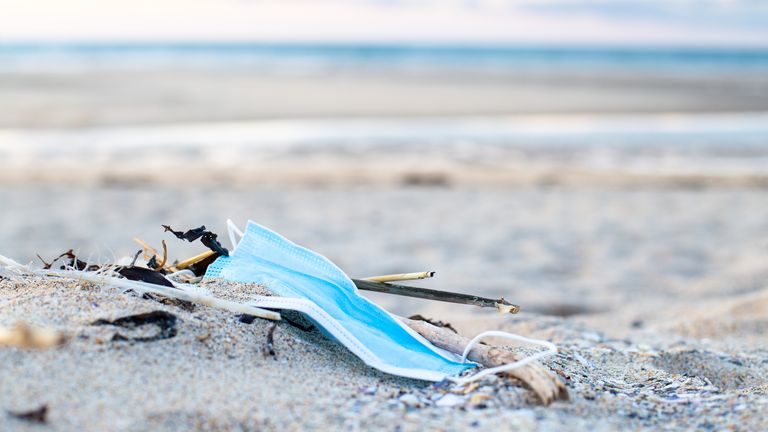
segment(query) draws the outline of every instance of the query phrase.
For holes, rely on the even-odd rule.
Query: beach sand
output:
[[[86,283],[29,277],[19,280],[0,280],[0,299],[3,309],[0,325],[10,325],[20,321],[61,330],[70,337],[66,345],[38,352],[1,347],[0,394],[0,427],[4,430],[342,430],[512,430],[652,430],[667,429],[760,430],[768,427],[764,413],[768,405],[768,390],[763,379],[768,369],[765,350],[741,342],[732,321],[747,322],[764,345],[767,321],[764,313],[768,300],[765,293],[719,310],[695,336],[708,338],[710,342],[683,340],[673,327],[662,332],[675,341],[641,345],[630,339],[615,339],[570,320],[526,313],[514,317],[474,318],[470,323],[450,320],[462,332],[472,332],[471,327],[497,326],[506,330],[549,339],[560,345],[560,354],[545,361],[567,385],[572,399],[541,407],[530,392],[503,378],[486,379],[465,394],[453,386],[402,379],[377,372],[316,331],[305,331],[281,321],[274,331],[274,357],[264,353],[270,322],[258,319],[247,325],[228,313],[201,306],[170,305]],[[151,342],[112,341],[114,333],[146,337],[142,331],[92,325],[93,321],[158,310],[172,313],[179,319],[175,337]],[[219,295],[241,298],[258,291],[258,287],[214,282],[207,285]],[[47,426],[15,418],[6,411],[19,412],[47,405]],[[738,307],[747,307],[754,313],[748,319]],[[732,346],[726,350],[712,346],[722,341]]]
[[[40,68],[30,71],[0,70],[0,128],[68,128],[156,123],[206,122],[284,118],[383,117],[540,114],[555,113],[626,113],[768,111],[768,80],[763,72],[635,71],[602,69],[582,71],[549,69],[532,71],[508,69],[498,71],[435,69],[416,71],[377,71],[335,70],[311,72],[295,72],[254,68],[133,68],[87,67],[61,70]]]
[[[554,341],[562,352],[545,362],[568,387],[572,400],[541,407],[530,392],[504,379],[489,380],[467,395],[445,396],[455,389],[376,373],[323,335],[280,323],[275,331],[275,358],[263,354],[269,322],[242,323],[233,315],[198,305],[192,310],[90,285],[44,279],[0,280],[0,326],[21,322],[56,328],[71,336],[65,346],[40,352],[0,347],[0,430],[603,430],[767,430],[768,311],[768,181],[765,119],[768,102],[765,74],[716,72],[594,72],[554,71],[362,73],[343,71],[291,74],[249,69],[102,69],[0,71],[0,254],[35,266],[73,247],[87,261],[112,262],[135,253],[134,235],[158,247],[166,239],[173,259],[201,253],[202,247],[164,235],[160,223],[184,230],[204,224],[225,239],[227,217],[242,225],[250,218],[330,258],[352,277],[433,269],[438,277],[418,285],[506,299],[522,306],[523,313],[511,317],[471,307],[365,293],[373,300],[399,315],[420,314],[453,324],[465,336],[495,328]],[[157,309],[179,317],[177,336],[148,343],[110,341],[117,329],[89,323]],[[7,414],[36,408],[49,406],[48,426],[35,425]],[[213,285],[216,293],[244,298],[258,287]]]
[[[365,294],[401,316],[417,313],[450,323],[467,336],[493,328],[554,341],[562,352],[546,362],[568,386],[572,401],[541,407],[530,392],[502,379],[491,380],[469,394],[442,400],[453,388],[388,376],[370,369],[339,345],[281,322],[275,332],[276,359],[263,354],[269,322],[258,320],[248,326],[231,314],[201,306],[189,310],[90,285],[39,279],[0,282],[0,325],[9,326],[20,321],[60,329],[72,337],[64,347],[37,352],[0,348],[2,365],[0,407],[14,412],[49,406],[49,430],[295,430],[318,429],[455,430],[478,429],[563,430],[764,429],[768,395],[764,377],[768,369],[768,291],[768,220],[765,190],[744,188],[602,188],[556,187],[498,188],[448,187],[307,187],[205,189],[203,193],[173,189],[33,186],[1,189],[2,201],[18,213],[1,218],[5,240],[19,259],[32,260],[36,252],[51,258],[71,246],[102,262],[133,253],[130,237],[137,234],[154,244],[166,238],[173,256],[190,256],[200,248],[162,235],[159,222],[185,228],[205,223],[223,234],[222,218],[253,218],[326,255],[355,277],[414,270],[436,269],[438,277],[418,285],[505,298],[524,307],[515,317],[473,307]],[[88,323],[153,310],[166,310],[180,318],[177,337],[148,343],[110,342],[116,329]],[[243,300],[258,287],[209,285],[219,295]],[[0,430],[39,430],[38,426],[4,415]]]

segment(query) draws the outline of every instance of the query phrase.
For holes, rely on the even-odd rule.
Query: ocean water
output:
[[[143,43],[50,43],[0,43],[0,69],[25,69],[45,64],[60,67],[128,66],[140,68],[183,64],[210,67],[256,66],[274,69],[316,70],[321,69],[428,69],[433,68],[472,69],[528,69],[537,70],[554,68],[627,70],[632,72],[667,70],[691,73],[717,71],[768,71],[768,48],[705,48],[564,46],[422,45],[355,44],[318,44],[212,43],[208,42],[188,43],[147,42]]]
[[[459,170],[468,166],[486,165],[498,168],[528,166],[554,171],[565,168],[592,171],[639,173],[646,175],[685,174],[727,176],[768,176],[768,111],[733,110],[726,112],[710,112],[705,105],[691,112],[567,113],[544,115],[516,115],[486,114],[451,116],[396,116],[361,118],[330,116],[207,121],[173,120],[165,124],[132,124],[117,126],[50,128],[0,128],[0,167],[26,176],[42,164],[53,167],[75,167],[84,165],[149,167],[160,170],[169,165],[205,166],[226,170],[246,164],[260,168],[276,161],[294,161],[294,165],[313,164],[322,158],[332,172],[340,163],[365,169],[367,162],[397,160],[417,166],[440,165]],[[668,79],[669,74],[729,75],[729,83],[717,91],[740,86],[739,74],[768,75],[768,50],[755,49],[598,47],[345,45],[213,43],[140,43],[122,44],[44,43],[40,44],[0,44],[0,72],[9,72],[23,81],[41,71],[50,74],[57,71],[119,69],[235,68],[282,74],[345,70],[366,71],[530,71],[535,74],[557,71],[563,76],[540,92],[542,97],[558,98],[558,89],[573,85],[564,71],[618,71],[631,75],[667,75],[656,87],[694,85],[685,80]],[[106,88],[84,86],[74,79],[72,83],[81,100],[103,100],[105,110],[145,109],[153,105],[130,105],[130,97]],[[156,106],[171,106],[189,94],[148,96]],[[44,102],[29,109],[33,117],[57,116]],[[32,87],[14,96],[21,102],[28,98],[46,98]],[[113,107],[105,94],[124,98]],[[632,81],[622,91],[619,95],[633,93]],[[696,82],[694,88],[707,91],[706,82]],[[162,85],[172,86],[174,74]],[[216,87],[214,78],[205,85]],[[215,98],[208,110],[215,110]],[[58,97],[68,97],[65,90]]]

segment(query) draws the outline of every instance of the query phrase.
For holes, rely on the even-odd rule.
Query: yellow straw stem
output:
[[[404,273],[370,277],[364,279],[364,280],[376,282],[391,282],[400,281],[417,280],[429,278],[433,277],[435,273],[434,271],[425,271],[427,272]]]
[[[194,264],[212,256],[217,253],[210,250],[180,262],[174,265],[175,268],[180,270],[185,269]]]

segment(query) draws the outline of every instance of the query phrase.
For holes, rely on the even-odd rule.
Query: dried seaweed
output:
[[[159,272],[147,268],[130,266],[128,267],[120,267],[116,269],[116,272],[127,279],[136,281],[140,281],[156,285],[166,286],[173,288],[174,286],[172,282],[167,279]]]
[[[422,321],[426,322],[437,327],[445,328],[453,332],[458,334],[457,330],[449,323],[444,323],[444,322],[427,318],[419,314],[414,315],[408,318],[412,320]]]
[[[196,276],[202,276],[206,273],[208,266],[218,259],[219,254],[215,254],[203,259],[187,267],[187,269],[191,270]]]
[[[64,264],[59,268],[62,270],[69,268],[74,268],[81,271],[92,271],[96,270],[100,267],[96,265],[89,265],[85,262],[78,259],[76,255],[74,254],[73,249],[69,249],[69,250],[61,254],[55,258],[49,263],[44,260],[38,253],[37,257],[44,263],[43,269],[51,269],[53,265],[59,260],[63,258],[69,259],[69,262]]]
[[[45,425],[47,422],[48,405],[43,405],[38,408],[33,410],[28,411],[18,412],[8,411],[8,414],[15,418]]]
[[[274,323],[268,331],[267,336],[266,344],[264,348],[264,352],[265,356],[270,356],[276,359],[276,353],[274,349],[274,333],[278,323]]]
[[[148,342],[172,338],[176,336],[177,332],[176,326],[177,320],[176,316],[168,312],[159,310],[150,312],[122,317],[114,320],[110,320],[100,319],[95,321],[90,325],[110,325],[129,329],[133,329],[147,325],[156,325],[159,329],[158,333],[153,336],[145,337],[128,337],[116,332],[111,340],[116,341]]]
[[[169,225],[162,225],[162,226],[166,232],[170,232],[178,238],[189,242],[193,242],[199,239],[207,247],[211,250],[223,256],[229,256],[229,253],[227,249],[223,247],[217,239],[217,234],[208,231],[204,225],[198,228],[188,230],[185,232],[173,230]]]

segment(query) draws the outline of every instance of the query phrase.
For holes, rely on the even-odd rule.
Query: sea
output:
[[[426,159],[478,163],[525,158],[553,169],[564,166],[606,171],[627,170],[643,173],[737,176],[768,176],[768,111],[750,109],[710,110],[706,106],[694,111],[537,113],[525,114],[483,113],[454,116],[339,116],[243,119],[67,128],[0,128],[0,156],[6,166],[28,167],[42,160],[68,162],[88,159],[119,164],[129,152],[139,166],[158,151],[227,166],[253,161],[311,153],[350,159],[362,154],[397,154]],[[737,87],[741,75],[768,76],[768,49],[743,48],[580,46],[496,46],[351,44],[179,43],[160,42],[120,43],[37,42],[33,43],[0,43],[0,74],[33,75],[41,71],[65,74],[86,70],[161,70],[165,68],[226,69],[241,68],[280,75],[299,74],[321,77],[343,71],[408,73],[433,72],[460,73],[464,71],[496,73],[513,72],[539,76],[556,70],[559,74],[614,73],[645,77],[666,76],[659,85],[685,85],[691,76],[724,77]],[[568,82],[547,89],[544,96],[557,98],[557,86]],[[759,81],[754,91],[765,93],[766,81]]]
[[[768,48],[700,47],[543,46],[527,45],[520,46],[466,45],[350,44],[198,42],[169,43],[165,42],[90,43],[64,42],[4,43],[0,42],[0,69],[33,67],[53,63],[73,66],[115,65],[135,67],[151,67],[183,64],[228,67],[235,65],[256,65],[271,68],[417,68],[421,67],[478,68],[568,68],[581,69],[588,67],[624,69],[635,71],[663,69],[685,71],[768,71]]]

